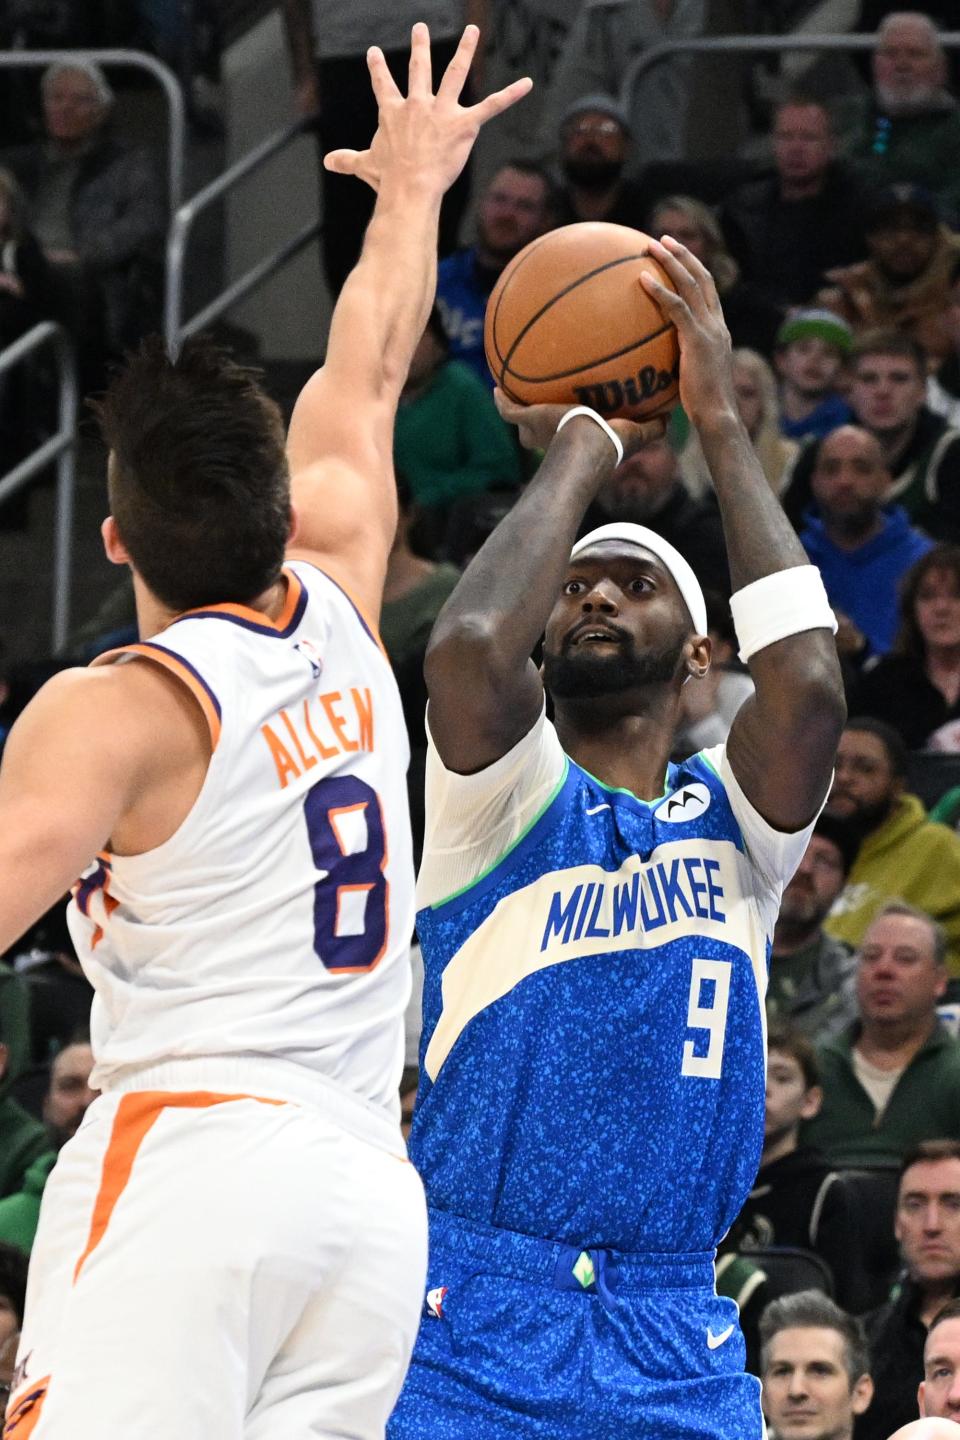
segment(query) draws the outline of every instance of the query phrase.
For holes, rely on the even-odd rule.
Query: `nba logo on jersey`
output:
[[[447,1286],[441,1286],[428,1291],[426,1297],[426,1310],[429,1315],[436,1318],[443,1318],[443,1303],[447,1294]]]

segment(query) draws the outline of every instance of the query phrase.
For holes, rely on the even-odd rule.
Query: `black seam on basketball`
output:
[[[507,290],[512,283],[515,276],[523,265],[549,236],[551,231],[530,243],[522,257],[515,267],[506,285],[502,288],[497,300],[491,326],[491,337],[496,358],[501,366],[501,378],[508,359],[501,352],[497,338],[496,327],[500,306]]]
[[[512,379],[528,384],[541,384],[567,378],[608,363],[642,346],[673,328],[672,322],[668,322],[658,329],[637,339],[622,349],[592,361],[586,361],[571,370],[540,377],[529,377],[503,366],[501,375],[509,374]]]
[[[540,318],[561,299],[592,278],[620,265],[648,257],[648,251],[619,257],[600,266],[580,276],[558,292],[535,313],[517,335],[502,362],[504,371],[508,368],[511,358],[517,347]]]

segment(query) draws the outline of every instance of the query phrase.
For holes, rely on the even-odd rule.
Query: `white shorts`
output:
[[[4,1436],[14,1440],[309,1440],[315,1437],[380,1440],[403,1379],[419,1321],[426,1265],[426,1217],[420,1178],[403,1156],[351,1132],[311,1105],[245,1097],[257,1092],[237,1087],[227,1093],[145,1090],[106,1094],[94,1102],[75,1138],[65,1147],[46,1187],[29,1277],[25,1322]]]

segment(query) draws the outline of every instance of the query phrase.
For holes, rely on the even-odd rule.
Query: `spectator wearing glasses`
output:
[[[625,110],[615,99],[597,93],[575,101],[564,114],[560,129],[560,164],[564,182],[559,198],[557,218],[559,224],[587,221],[601,221],[644,229],[648,207],[648,198],[643,186],[625,175],[631,148],[629,121]]]

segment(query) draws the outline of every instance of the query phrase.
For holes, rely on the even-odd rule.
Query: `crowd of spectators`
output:
[[[416,830],[422,827],[425,695],[421,663],[432,624],[464,566],[521,491],[532,465],[498,415],[482,347],[485,304],[503,269],[524,246],[557,225],[597,219],[677,237],[711,270],[732,336],[738,406],[767,478],[824,579],[835,612],[850,712],[827,805],[782,903],[773,938],[766,1003],[770,1032],[765,1143],[753,1191],[718,1260],[718,1289],[737,1298],[775,1436],[878,1440],[919,1414],[960,1417],[960,1267],[960,832],[960,577],[960,112],[932,14],[865,4],[879,42],[848,94],[785,88],[751,110],[765,130],[715,176],[682,150],[683,119],[693,103],[687,58],[653,69],[625,108],[617,90],[631,56],[657,40],[700,34],[707,6],[692,0],[573,7],[536,142],[452,194],[444,219],[436,301],[401,399],[394,442],[401,515],[385,588],[382,633],[400,685],[411,742],[410,792]],[[76,336],[86,387],[97,387],[107,364],[158,322],[167,213],[159,156],[123,138],[108,76],[68,52],[44,73],[33,123],[0,153],[0,349],[47,316]],[[0,962],[0,1384],[6,1336],[22,1311],[22,1274],[47,1174],[90,1102],[89,987],[75,964],[59,905]],[[615,519],[651,524],[688,557],[706,592],[714,668],[685,689],[676,754],[722,742],[752,682],[736,656],[722,527],[697,437],[679,410],[666,432],[621,464],[590,506],[583,529]],[[384,7],[283,0],[299,106],[318,117],[318,147],[360,143],[371,126],[362,53],[375,40],[398,67],[411,17],[434,22],[440,63],[463,18],[460,0]],[[359,185],[325,173],[323,263],[332,294],[355,261],[368,209]],[[0,379],[0,469],[8,469],[36,432],[34,393],[45,377],[28,369]],[[132,595],[126,584],[51,664],[83,659],[135,633]],[[141,35],[153,24],[157,50],[179,44],[162,5],[136,7]],[[0,663],[0,737],[27,693]],[[47,4],[47,24],[66,26],[56,45],[84,43],[69,31],[71,7]],[[0,34],[31,10],[0,0]],[[495,18],[497,0],[471,9]]]

